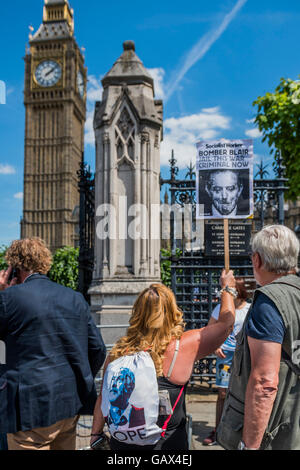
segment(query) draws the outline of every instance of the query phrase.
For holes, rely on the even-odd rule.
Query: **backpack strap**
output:
[[[184,390],[185,386],[182,386],[178,396],[172,409],[172,412],[168,417],[162,427],[162,430],[161,437],[164,437],[166,433],[167,427],[170,420],[179,401]],[[172,373],[177,357],[179,349],[180,344],[180,340],[176,340],[175,350],[172,362],[171,364],[166,379],[167,377],[168,380]]]
[[[171,364],[166,378],[169,379],[172,373],[173,369],[174,368],[178,353],[179,349],[180,342],[177,338],[176,343],[175,350],[172,362]]]
[[[162,430],[161,437],[165,437],[165,436],[167,429],[168,424],[171,418],[178,403],[184,390],[185,386],[182,386],[182,387],[177,398],[175,403],[172,409],[172,412],[168,417],[162,427]]]

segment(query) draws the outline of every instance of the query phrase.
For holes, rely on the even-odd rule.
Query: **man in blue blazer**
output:
[[[6,259],[11,268],[0,273],[0,339],[6,343],[6,364],[0,366],[0,433],[7,433],[9,450],[36,449],[47,450],[76,450],[76,426],[80,414],[93,414],[96,397],[94,379],[105,359],[106,350],[101,336],[91,316],[89,306],[81,294],[53,282],[46,276],[51,266],[52,258],[43,241],[37,238],[14,241],[7,252]],[[15,277],[10,282],[9,278],[14,268]]]

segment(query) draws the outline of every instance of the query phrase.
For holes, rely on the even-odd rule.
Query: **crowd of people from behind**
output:
[[[134,305],[127,332],[107,354],[101,335],[93,320],[89,306],[81,294],[51,281],[47,276],[51,263],[51,254],[42,240],[35,238],[14,241],[6,253],[9,269],[0,273],[0,339],[6,343],[6,365],[0,365],[0,448],[11,450],[76,450],[76,425],[80,415],[94,414],[90,442],[91,449],[110,449],[114,451],[167,450],[188,450],[185,398],[194,362],[211,354],[216,353],[216,384],[218,391],[216,414],[216,428],[203,444],[211,445],[217,442],[225,449],[255,450],[262,449],[300,449],[300,369],[293,359],[294,346],[300,338],[300,279],[297,274],[299,242],[294,232],[282,225],[271,225],[255,234],[251,242],[253,273],[258,285],[251,303],[242,278],[235,277],[233,271],[222,271],[220,278],[220,301],[205,328],[186,331],[182,312],[178,307],[173,292],[163,284],[155,283],[140,293]],[[101,389],[97,397],[94,379],[104,365]]]

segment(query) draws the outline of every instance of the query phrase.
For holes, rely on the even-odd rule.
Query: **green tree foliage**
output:
[[[169,287],[171,286],[171,261],[169,258],[171,255],[171,250],[167,249],[161,249],[161,260],[160,264],[161,270],[161,275],[162,283]]]
[[[64,247],[56,251],[53,256],[53,263],[51,269],[49,273],[49,278],[54,281],[64,286],[77,290],[78,286],[78,275],[79,253],[79,248],[68,247]]]
[[[254,101],[253,105],[257,107],[257,113],[255,121],[263,135],[262,142],[267,141],[272,153],[274,154],[274,166],[275,172],[278,166],[281,151],[282,162],[286,167],[286,176],[289,180],[289,190],[287,194],[288,199],[295,200],[300,194],[300,80],[295,81],[282,78],[274,93],[268,93]]]
[[[6,270],[8,267],[7,263],[5,259],[5,255],[7,250],[7,247],[3,245],[3,246],[0,247],[0,270]]]
[[[162,283],[166,285],[167,287],[171,287],[171,256],[172,254],[171,249],[161,249],[161,259],[160,263],[161,271],[161,275]],[[175,256],[179,258],[182,254],[181,250],[177,248],[176,250],[176,254]]]

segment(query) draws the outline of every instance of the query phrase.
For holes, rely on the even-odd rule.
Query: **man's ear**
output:
[[[256,268],[261,268],[262,264],[262,261],[260,256],[259,253],[255,252],[253,255],[253,266]]]
[[[238,194],[238,196],[239,198],[243,190],[243,184],[240,184]]]

